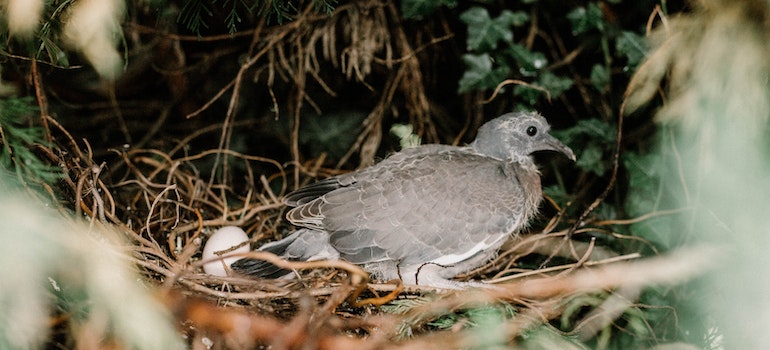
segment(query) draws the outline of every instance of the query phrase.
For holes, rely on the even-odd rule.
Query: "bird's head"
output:
[[[528,158],[533,152],[550,150],[560,152],[573,161],[576,159],[572,150],[554,137],[549,134],[550,127],[544,117],[536,112],[516,112],[505,114],[482,125],[475,140],[471,145],[476,152],[499,159],[518,161]]]

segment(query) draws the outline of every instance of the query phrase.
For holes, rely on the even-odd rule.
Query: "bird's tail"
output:
[[[300,229],[279,241],[268,243],[259,248],[259,250],[272,253],[290,261],[308,261],[326,259],[337,259],[340,255],[329,245],[328,233],[306,229]],[[235,272],[240,274],[263,278],[279,278],[291,274],[292,271],[277,266],[269,262],[262,260],[250,258],[243,258],[236,261],[231,265],[231,269]]]
[[[243,258],[236,261],[231,265],[231,269],[235,272],[240,274],[263,278],[279,278],[291,273],[291,271],[279,267],[267,261],[251,258]],[[279,256],[283,257],[287,249],[297,238],[297,232],[278,241],[265,244],[258,250],[272,253]]]

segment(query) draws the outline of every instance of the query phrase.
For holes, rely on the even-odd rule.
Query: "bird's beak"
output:
[[[562,153],[568,158],[573,161],[576,161],[576,157],[574,153],[570,148],[554,137],[550,135],[545,135],[546,139],[544,143],[546,145],[540,150],[550,150]]]

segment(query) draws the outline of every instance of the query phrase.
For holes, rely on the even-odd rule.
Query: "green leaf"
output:
[[[661,210],[664,203],[673,203],[668,196],[682,195],[677,191],[666,188],[663,179],[676,174],[668,174],[665,160],[657,153],[642,155],[634,153],[626,153],[623,157],[623,165],[627,169],[629,182],[628,187],[635,190],[626,198],[625,207],[630,216],[638,216]],[[656,217],[632,224],[631,229],[634,234],[655,242],[665,247],[672,247],[677,240],[672,231],[677,225],[678,217],[672,215]]]
[[[237,32],[237,26],[242,20],[239,14],[239,4],[243,7],[249,12],[253,11],[252,10],[247,3],[244,2],[244,0],[232,0],[232,4],[229,10],[228,14],[225,19],[225,24],[228,29],[229,34],[233,34]],[[223,9],[231,5],[229,5],[230,0],[224,0],[222,4]],[[211,3],[217,2],[215,0]]]
[[[519,26],[527,22],[529,19],[527,14],[522,12],[512,12],[508,10],[503,10],[498,18],[492,19],[486,9],[481,7],[473,7],[461,14],[460,19],[468,25],[468,36],[466,42],[467,50],[483,52],[494,50],[496,49],[499,41],[512,42],[513,38],[512,26]]]
[[[460,80],[459,83],[458,93],[463,93],[475,90],[482,90],[496,87],[497,85],[509,75],[509,71],[507,67],[501,67],[493,68],[493,60],[489,54],[485,53],[480,55],[466,54],[462,58],[466,66],[466,70]]]
[[[645,39],[643,36],[633,32],[627,31],[622,31],[616,42],[616,48],[617,52],[623,55],[627,58],[627,63],[623,70],[627,72],[634,70],[645,57],[647,52],[647,47]]]
[[[571,198],[564,187],[557,184],[552,185],[543,187],[543,193],[549,197],[557,203],[566,203]]]
[[[331,111],[319,116],[309,114],[303,117],[299,131],[300,143],[303,147],[307,147],[313,157],[317,157],[326,152],[332,160],[337,160],[341,159],[355,142],[356,138],[360,131],[361,125],[367,114],[359,111],[343,109],[345,110]]]
[[[28,181],[53,183],[63,176],[60,168],[49,165],[40,159],[31,149],[35,144],[46,145],[44,130],[39,127],[29,126],[27,119],[38,109],[31,97],[0,99],[0,129],[2,129],[2,138],[0,138],[0,166],[13,171],[17,174],[17,178],[23,183],[27,183]]]
[[[558,76],[550,72],[544,72],[534,85],[544,88],[549,92],[551,99],[557,98],[565,91],[572,87],[573,83],[572,79]],[[513,90],[514,95],[518,96],[525,102],[532,106],[534,106],[543,95],[543,91],[528,86],[518,85]]]
[[[213,15],[212,10],[207,5],[207,1],[201,0],[191,0],[186,2],[180,11],[176,22],[182,22],[186,27],[190,31],[200,35],[201,28],[208,28],[205,17],[210,19]]]
[[[576,165],[583,170],[592,172],[598,175],[602,175],[610,168],[611,160],[607,155],[611,154],[614,149],[614,145],[616,132],[615,126],[607,122],[597,119],[586,119],[578,121],[576,125],[568,129],[551,131],[552,134],[566,144],[571,145],[576,152],[577,158]],[[582,147],[575,147],[575,145],[582,145]]]
[[[599,64],[595,64],[591,69],[590,78],[591,84],[598,90],[603,92],[606,91],[609,85],[610,73],[609,69],[604,65]]]
[[[326,14],[331,15],[334,11],[338,1],[336,0],[314,0],[313,3],[314,3],[314,7],[317,12]]]
[[[603,159],[604,151],[602,147],[595,144],[590,144],[583,148],[575,164],[582,170],[588,171],[600,176],[606,171],[607,167]]]
[[[584,119],[579,121],[576,125],[570,128],[562,130],[555,130],[551,131],[555,136],[567,144],[577,144],[584,139],[595,140],[600,143],[610,143],[615,140],[616,132],[615,126],[598,119]]]
[[[510,23],[514,26],[518,27],[522,26],[526,24],[530,21],[529,15],[525,12],[521,11],[512,12],[505,9],[498,18],[502,21]]]
[[[467,309],[445,314],[427,324],[440,329],[448,329],[456,325],[458,321],[463,320],[465,327],[478,327],[479,330],[492,327],[491,323],[498,324],[515,316],[517,309],[512,305],[505,303],[498,305],[491,305]]]
[[[451,9],[456,7],[458,3],[457,0],[405,0],[401,2],[401,12],[404,18],[411,19],[420,19],[433,13],[441,6],[445,6]]]
[[[601,8],[596,4],[592,2],[586,7],[577,7],[566,15],[571,24],[573,35],[576,35],[585,33],[595,29],[601,32],[603,32],[606,26],[605,25]]]
[[[421,144],[421,140],[419,136],[413,133],[413,126],[410,124],[395,124],[390,128],[390,133],[397,137],[399,141],[401,149],[404,149],[418,146]]]
[[[60,48],[58,44],[48,36],[42,36],[41,39],[40,45],[37,56],[39,59],[42,55],[44,50],[47,54],[48,58],[50,62],[66,67],[70,65],[66,52]]]
[[[508,53],[516,61],[519,66],[519,73],[525,76],[531,77],[536,75],[538,71],[548,65],[548,61],[544,54],[537,52],[533,52],[523,45],[517,44],[512,44]]]
[[[558,76],[549,71],[545,71],[540,77],[537,84],[548,90],[550,94],[552,99],[558,98],[561,94],[569,89],[573,86],[573,80],[569,78],[563,77]]]
[[[533,88],[529,86],[520,85],[516,85],[513,90],[513,94],[521,99],[521,101],[528,105],[528,106],[532,106],[536,105],[541,96],[542,96],[543,92],[537,89]]]

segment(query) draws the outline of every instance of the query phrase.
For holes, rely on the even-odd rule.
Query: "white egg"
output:
[[[241,228],[234,226],[226,226],[219,229],[210,236],[205,245],[202,254],[202,260],[208,260],[220,257],[214,252],[219,252],[241,244],[249,239],[247,235]],[[230,265],[242,257],[229,257],[222,260],[217,260],[204,264],[203,269],[207,274],[219,276],[227,276]],[[250,251],[250,245],[246,244],[238,248],[223,255],[229,255],[237,253],[245,253]]]

